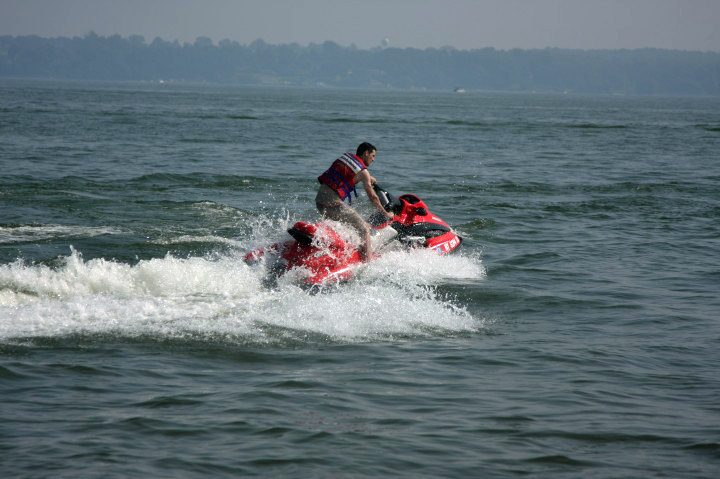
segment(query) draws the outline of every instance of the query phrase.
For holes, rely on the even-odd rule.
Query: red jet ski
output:
[[[273,257],[272,270],[275,275],[281,275],[295,268],[304,268],[301,281],[308,286],[321,286],[348,280],[352,277],[357,266],[363,263],[362,255],[329,226],[322,223],[313,224],[304,222],[296,222],[288,231],[292,239],[250,252],[245,257],[245,261],[251,264],[263,257]],[[374,188],[385,210],[394,214],[393,220],[389,220],[378,212],[367,220],[373,228],[373,249],[378,256],[400,245],[406,248],[423,248],[432,250],[441,256],[454,251],[462,244],[462,239],[443,220],[431,213],[420,198],[411,194],[406,194],[396,198],[376,184]]]

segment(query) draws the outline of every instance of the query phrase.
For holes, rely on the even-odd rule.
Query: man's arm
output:
[[[364,169],[356,175],[355,180],[357,183],[358,181],[362,182],[367,195],[369,200],[374,207],[379,211],[383,213],[386,217],[393,218],[392,213],[388,213],[383,207],[379,199],[372,186],[376,179],[370,175],[368,170]]]

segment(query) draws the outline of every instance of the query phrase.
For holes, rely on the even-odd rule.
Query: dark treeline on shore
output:
[[[270,45],[259,39],[247,46],[226,39],[216,44],[208,38],[200,37],[193,44],[166,41],[157,38],[148,44],[142,36],[122,37],[118,35],[104,37],[91,33],[81,38],[44,38],[36,36],[0,36],[0,77],[122,81],[175,81],[249,85],[327,86],[332,87],[450,90],[454,89],[644,95],[720,95],[720,53],[651,49],[623,50],[575,50],[550,48],[538,50],[498,50],[491,48],[472,50],[458,50],[451,47],[420,49],[377,48],[369,50],[341,46],[333,42],[303,46],[296,44]]]

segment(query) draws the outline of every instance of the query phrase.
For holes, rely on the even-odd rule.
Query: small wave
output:
[[[191,208],[199,210],[204,214],[208,216],[228,216],[237,214],[241,211],[237,209],[237,208],[222,204],[210,201],[202,201],[200,202],[192,203]]]
[[[502,127],[508,124],[495,123],[491,122],[475,121],[455,120],[448,120],[446,125],[457,126],[465,126],[480,129],[488,129]]]
[[[104,235],[119,234],[123,232],[117,228],[111,227],[96,227],[63,225],[6,225],[0,227],[0,244],[14,244],[30,242],[38,242],[61,239],[84,238]]]
[[[228,119],[237,120],[261,120],[261,118],[259,117],[248,115],[228,115],[227,117]]]
[[[213,235],[191,236],[193,235],[183,235],[175,238],[165,239],[160,239],[153,241],[154,244],[165,245],[172,245],[192,243],[198,243],[221,244],[233,247],[240,248],[244,247],[245,243],[242,241],[224,237]]]
[[[478,218],[469,222],[458,225],[457,229],[458,233],[462,236],[462,230],[464,229],[477,230],[487,228],[492,226],[496,224],[495,220],[487,218]]]
[[[714,442],[708,443],[698,443],[687,446],[684,449],[700,453],[704,453],[716,458],[720,459],[720,443]]]
[[[369,119],[347,118],[332,118],[323,120],[324,122],[329,123],[348,123],[371,124],[396,124],[397,122],[392,120],[380,119]]]
[[[137,125],[141,123],[138,119],[123,113],[111,113],[103,115],[111,119],[110,123],[114,125]]]
[[[143,175],[125,180],[132,185],[140,185],[147,188],[160,188],[177,187],[185,185],[210,189],[217,188],[247,187],[250,186],[257,187],[260,185],[273,185],[278,181],[261,177],[235,175],[211,174],[198,172],[186,173],[188,174],[166,173],[155,173]]]
[[[4,366],[0,366],[0,379],[7,381],[25,379],[29,377],[28,375],[19,373],[14,370]]]
[[[230,141],[226,139],[218,138],[183,138],[179,140],[180,143],[203,144],[219,144],[230,143]]]
[[[532,463],[546,464],[555,465],[578,466],[590,466],[594,465],[594,463],[587,461],[576,460],[564,455],[550,455],[546,456],[541,456],[528,459],[525,461]]]
[[[580,123],[578,124],[571,124],[563,125],[569,128],[586,129],[626,129],[630,127],[628,125],[614,124],[609,124],[587,123]]]
[[[201,114],[197,115],[193,114],[194,115],[184,115],[184,117],[193,119],[208,120],[219,120],[223,119],[238,120],[261,120],[261,118],[255,116],[249,115],[240,115],[230,114],[226,115],[214,114]]]
[[[699,124],[695,127],[711,132],[720,132],[720,126],[714,125],[703,124]]]
[[[178,395],[174,396],[160,396],[134,404],[135,407],[146,408],[159,408],[180,407],[202,405],[204,401],[183,395]]]

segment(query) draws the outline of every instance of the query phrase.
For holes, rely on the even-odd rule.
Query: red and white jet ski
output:
[[[364,262],[361,254],[328,225],[321,223],[314,224],[303,222],[296,222],[288,231],[292,239],[250,252],[245,257],[246,263],[253,263],[264,257],[273,257],[272,271],[277,275],[281,275],[295,268],[303,268],[302,282],[309,286],[321,286],[348,280],[352,277],[357,266]],[[420,198],[411,194],[404,194],[397,199],[376,184],[374,188],[385,210],[394,214],[394,218],[390,221],[378,213],[372,216],[368,220],[374,230],[372,239],[374,252],[378,256],[397,247],[431,249],[441,256],[454,251],[462,244],[462,239],[443,220],[431,213]]]

